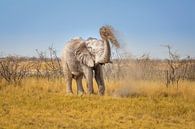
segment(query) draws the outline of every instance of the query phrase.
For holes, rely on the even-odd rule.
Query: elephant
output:
[[[74,38],[67,42],[65,45],[61,59],[62,61],[62,65],[65,79],[66,83],[66,92],[71,94],[73,93],[72,88],[72,79],[76,79],[77,89],[77,94],[84,94],[84,90],[82,84],[82,78],[85,77],[86,79],[89,94],[93,94],[94,93],[93,84],[93,71],[95,74],[95,79],[98,85],[99,93],[99,95],[104,95],[105,91],[105,86],[103,74],[102,65],[106,64],[107,63],[111,63],[110,59],[111,57],[111,50],[109,42],[111,42],[114,46],[118,48],[119,46],[118,40],[117,40],[115,34],[114,36],[113,28],[110,26],[102,26],[100,29],[100,35],[102,39],[89,38],[85,40],[79,37],[80,38]]]

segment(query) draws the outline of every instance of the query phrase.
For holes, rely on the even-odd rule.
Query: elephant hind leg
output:
[[[84,70],[84,74],[86,79],[88,91],[88,94],[93,94],[94,93],[93,84],[93,72],[92,68],[88,67],[85,67]]]
[[[66,62],[64,60],[63,68],[64,74],[66,85],[66,93],[73,93],[72,88],[72,75],[70,71]]]

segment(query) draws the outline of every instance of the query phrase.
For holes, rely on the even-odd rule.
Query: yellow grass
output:
[[[58,128],[65,129],[102,129],[100,128],[109,129],[140,129],[138,128],[147,129],[162,129],[166,128],[175,129],[195,129],[195,82],[186,81],[181,83],[179,88],[174,87],[166,88],[163,83],[156,81],[137,81],[133,80],[119,81],[106,81],[106,95],[102,97],[95,95],[91,95],[77,96],[75,82],[73,84],[75,95],[69,96],[65,94],[65,84],[63,80],[58,80],[48,81],[45,79],[38,80],[31,78],[24,81],[21,86],[7,85],[2,81],[0,85],[0,128],[21,129],[37,129],[41,128],[48,129]],[[94,89],[97,93],[97,88]]]

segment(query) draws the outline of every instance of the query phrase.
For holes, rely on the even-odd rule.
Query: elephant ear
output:
[[[84,41],[83,43],[81,43],[77,49],[75,51],[75,55],[78,61],[83,64],[87,65],[89,67],[94,67],[95,63],[94,62],[94,58],[88,50]]]

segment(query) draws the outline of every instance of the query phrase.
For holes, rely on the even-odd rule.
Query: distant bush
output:
[[[2,58],[0,61],[0,75],[2,79],[6,79],[4,80],[9,83],[20,84],[20,83],[26,76],[30,68],[30,64],[28,62],[24,62],[19,58],[21,57],[13,56],[7,56],[9,57]]]
[[[62,65],[61,67],[61,62],[60,58],[57,57],[57,53],[55,49],[53,47],[49,47],[47,52],[39,51],[37,48],[36,51],[38,55],[38,59],[34,61],[34,65],[33,63],[35,74],[34,74],[37,78],[38,79],[40,77],[46,77],[48,80],[56,78],[61,78],[63,76]]]
[[[180,81],[188,80],[193,81],[195,80],[195,61],[188,56],[187,58],[181,58],[176,54],[172,52],[169,46],[165,46],[169,48],[168,49],[169,58],[165,60],[156,59],[156,60],[150,58],[149,54],[143,54],[141,57],[135,58],[132,57],[127,54],[125,55],[117,55],[117,57],[113,59],[113,64],[107,64],[103,65],[104,77],[106,81],[121,80],[146,80],[159,81],[163,82],[165,86],[174,85],[178,86]],[[53,47],[49,47],[46,51],[41,51],[37,49],[36,51],[38,56],[30,58],[31,57],[24,57],[12,56],[4,57],[0,58],[0,82],[4,80],[9,83],[15,83],[19,84],[24,78],[29,77],[35,77],[36,79],[47,78],[47,80],[62,79],[63,77],[63,73],[60,59],[57,55],[56,51]],[[116,94],[121,94],[125,96],[132,95],[132,93],[127,93],[125,89],[127,87],[122,87],[116,92],[121,92]]]
[[[130,79],[137,80],[143,80],[162,81],[167,87],[171,85],[176,85],[178,88],[180,80],[181,81],[188,80],[194,81],[195,79],[195,60],[191,59],[189,56],[185,58],[181,59],[180,57],[175,54],[169,52],[170,56],[171,57],[165,60],[160,60],[150,59],[149,55],[145,54],[138,58],[137,59],[133,58],[114,59],[113,63],[111,64],[107,64],[103,67],[104,69],[104,73],[106,80],[110,81],[113,80],[126,80]]]

